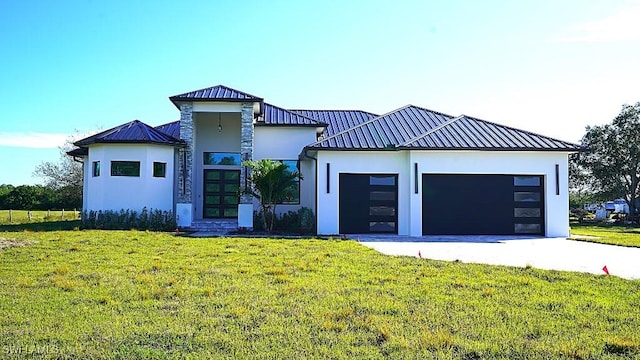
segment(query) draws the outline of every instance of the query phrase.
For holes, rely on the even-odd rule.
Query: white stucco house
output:
[[[581,150],[578,145],[464,115],[453,116],[410,105],[380,115],[358,110],[287,110],[265,102],[262,98],[221,85],[169,97],[180,113],[180,120],[154,127],[135,120],[76,142],[78,148],[68,153],[84,163],[84,210],[139,210],[143,207],[174,211],[182,228],[253,228],[253,210],[258,206],[250,195],[240,195],[238,190],[244,187],[247,169],[241,165],[244,160],[269,158],[282,161],[301,172],[303,179],[299,181],[299,195],[279,207],[281,211],[295,210],[303,206],[312,209],[317,218],[317,233],[322,234],[387,233],[415,236],[431,234],[531,234],[549,236],[568,236],[568,155]]]

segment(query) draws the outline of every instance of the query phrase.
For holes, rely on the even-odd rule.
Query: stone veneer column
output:
[[[192,213],[192,186],[193,164],[193,147],[194,135],[193,116],[192,111],[193,107],[193,103],[182,103],[180,106],[181,117],[180,118],[180,139],[185,142],[185,147],[180,149],[178,159],[178,182],[176,212],[178,219],[178,225],[182,227],[186,227],[190,226],[193,218]]]
[[[253,103],[243,103],[241,110],[241,147],[240,151],[242,160],[253,160],[253,142],[254,136],[253,113]],[[253,196],[249,194],[241,193],[238,216],[238,227],[245,228],[253,228]],[[241,188],[244,188],[247,168],[243,167],[240,176],[240,182]]]

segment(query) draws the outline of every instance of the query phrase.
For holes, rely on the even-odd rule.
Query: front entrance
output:
[[[204,169],[203,210],[203,218],[238,218],[238,213],[240,174],[240,170]]]

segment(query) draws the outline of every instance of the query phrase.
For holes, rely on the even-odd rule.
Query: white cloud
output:
[[[634,7],[628,8],[618,13],[599,20],[589,22],[575,25],[568,29],[568,33],[557,37],[556,40],[563,42],[612,42],[640,40],[640,5],[636,4]]]
[[[60,146],[64,145],[65,141],[68,138],[69,134],[47,133],[18,133],[0,132],[0,146],[28,148],[57,148]]]

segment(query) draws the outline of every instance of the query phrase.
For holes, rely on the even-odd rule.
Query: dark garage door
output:
[[[441,174],[423,174],[423,200],[422,225],[423,235],[544,235],[544,193],[542,176],[507,175],[463,175]]]
[[[396,174],[340,174],[339,179],[339,230],[341,234],[368,233],[397,233],[398,186],[397,182],[398,178]]]

